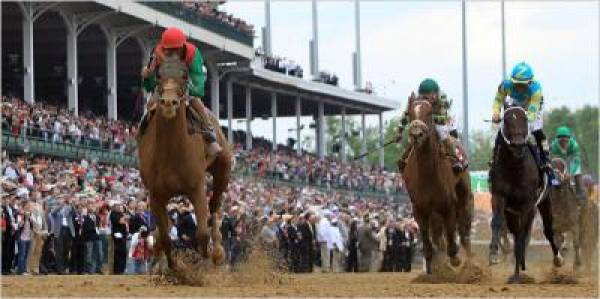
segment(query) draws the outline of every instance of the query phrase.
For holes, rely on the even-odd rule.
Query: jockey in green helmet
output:
[[[568,164],[568,174],[575,179],[576,196],[581,200],[585,200],[585,193],[583,188],[582,179],[580,148],[577,142],[573,136],[570,129],[566,126],[562,126],[557,129],[556,136],[551,146],[551,156],[563,159]]]
[[[418,90],[419,97],[433,98],[434,100],[432,107],[435,127],[439,139],[443,146],[447,156],[451,162],[452,168],[456,173],[463,171],[468,165],[464,152],[457,141],[458,134],[452,120],[448,114],[451,104],[451,100],[448,100],[446,94],[440,90],[438,83],[434,79],[426,78],[420,84]],[[403,114],[398,132],[400,132],[396,141],[400,142],[402,138],[402,133],[405,128],[410,122],[408,111],[407,109]],[[406,163],[413,145],[409,143],[408,147],[404,151],[398,163],[400,171],[403,171],[406,165]]]

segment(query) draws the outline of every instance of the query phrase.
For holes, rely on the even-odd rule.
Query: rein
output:
[[[509,145],[511,145],[511,141],[505,136],[504,131],[504,126],[505,114],[510,111],[513,110],[519,110],[523,112],[526,116],[526,112],[527,113],[525,109],[519,106],[513,106],[504,110],[502,117],[502,122],[500,126],[500,133],[505,142]],[[527,136],[529,136],[529,126],[527,126]]]

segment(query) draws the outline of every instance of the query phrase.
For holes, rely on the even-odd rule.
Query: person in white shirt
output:
[[[331,216],[331,212],[328,210],[324,210],[322,213],[322,217],[317,226],[317,241],[319,244],[321,255],[321,268],[322,272],[329,272],[331,267],[330,258],[330,250],[328,246],[328,240],[330,240],[329,236],[331,229],[331,225],[329,219]]]

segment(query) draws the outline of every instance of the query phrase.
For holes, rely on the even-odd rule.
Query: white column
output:
[[[383,143],[384,145],[383,125],[383,119],[381,111],[378,116],[379,116],[379,125],[378,129],[379,133],[379,165],[382,169],[384,166],[384,150]]]
[[[24,101],[28,103],[34,103],[35,99],[34,88],[34,74],[33,35],[33,31],[34,21],[30,10],[28,14],[23,16],[23,56],[24,78],[23,87],[24,85]],[[31,10],[30,5],[26,5],[27,9]]]
[[[506,44],[505,23],[505,1],[501,0],[501,25],[502,45],[502,76],[501,78],[503,81],[506,75]]]
[[[367,149],[366,127],[366,117],[364,112],[362,112],[361,115],[361,151],[362,153],[366,153]],[[367,156],[365,156],[362,158],[363,162],[367,161]]]
[[[251,92],[251,88],[248,84],[248,86],[246,86],[245,100],[246,112],[246,150],[251,150],[252,148],[252,133],[251,129],[252,115],[252,103]]]
[[[271,106],[272,126],[273,133],[272,146],[272,150],[275,151],[277,150],[277,133],[276,128],[277,128],[276,124],[277,116],[277,96],[276,92],[272,92],[271,95]]]
[[[342,162],[346,162],[346,145],[347,141],[346,136],[346,108],[342,106],[341,115],[341,156]]]
[[[271,1],[269,0],[265,0],[265,29],[266,33],[263,37],[264,40],[263,45],[265,46],[264,53],[268,55],[272,55],[271,40],[272,35],[271,34],[271,20],[270,7]]]
[[[113,33],[107,39],[107,84],[108,92],[107,96],[108,118],[115,120],[117,119],[117,85],[116,81],[117,77],[116,70],[116,37]]]
[[[362,87],[361,53],[360,36],[360,0],[355,0],[355,39],[356,47],[355,51],[356,55],[356,81],[355,85],[356,89],[361,89]]]
[[[300,129],[301,123],[301,100],[299,96],[297,96],[295,101],[296,121],[296,147],[297,155],[300,156],[302,152],[301,135],[301,127]]]
[[[468,113],[468,92],[467,55],[466,22],[466,1],[464,0],[462,2],[462,43],[463,79],[463,121],[462,140],[464,147],[465,152],[469,153],[469,140]]]
[[[210,74],[211,92],[211,108],[212,112],[216,115],[218,119],[220,118],[219,113],[220,109],[219,104],[219,83],[220,81],[217,67],[213,64],[209,69]]]
[[[69,110],[73,111],[78,116],[78,86],[79,82],[78,75],[78,58],[77,35],[77,29],[75,25],[67,30],[67,62],[68,106]]]
[[[318,55],[319,57],[318,48],[318,13],[317,0],[312,0],[312,22],[313,36],[312,34],[313,58],[314,72],[313,76],[317,78],[319,71],[319,60]]]
[[[317,153],[319,158],[324,158],[325,156],[326,151],[325,147],[324,130],[325,123],[324,118],[324,102],[319,101],[318,104],[317,127]]]
[[[226,84],[227,100],[227,111],[228,133],[228,141],[231,145],[232,144],[234,143],[233,136],[233,125],[232,127],[233,119],[233,94],[232,81],[228,80]]]

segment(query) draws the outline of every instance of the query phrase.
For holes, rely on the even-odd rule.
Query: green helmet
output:
[[[434,93],[439,93],[439,88],[438,84],[435,80],[428,78],[422,81],[419,86],[418,91],[419,95],[429,94]]]
[[[568,127],[564,126],[562,126],[558,128],[557,131],[556,136],[557,134],[557,138],[566,137],[570,138],[572,135],[571,131]]]

